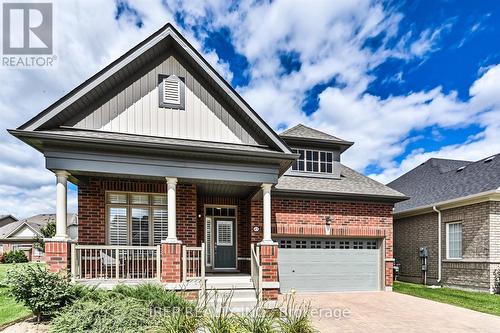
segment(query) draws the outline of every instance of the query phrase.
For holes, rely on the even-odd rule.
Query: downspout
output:
[[[438,213],[438,276],[437,283],[441,283],[442,271],[442,230],[441,232],[442,225],[441,220],[442,222],[441,211],[436,208],[436,206],[433,206],[433,210]]]

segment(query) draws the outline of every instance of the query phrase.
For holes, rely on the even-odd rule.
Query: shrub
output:
[[[17,267],[8,271],[6,283],[10,290],[11,295],[15,298],[16,301],[21,302],[30,309],[40,322],[41,316],[51,316],[59,309],[72,302],[83,293],[83,287],[76,287],[70,283],[68,278],[57,273],[48,272],[45,268],[39,265],[25,265],[27,266]]]
[[[192,333],[197,332],[202,325],[203,316],[203,312],[194,309],[194,311],[187,311],[173,312],[169,314],[159,317],[157,325],[150,331],[158,333]]]
[[[238,316],[237,318],[239,323],[241,327],[249,332],[256,333],[272,333],[277,332],[277,319],[275,315],[270,311],[265,310],[260,307],[257,307],[250,312],[250,313]]]
[[[0,263],[4,263],[4,254],[2,253],[0,253]]]
[[[28,259],[24,251],[20,250],[16,250],[8,252],[4,255],[4,263],[9,263],[7,264],[14,263],[24,263],[28,262]]]
[[[99,301],[86,299],[82,299],[67,307],[52,321],[49,330],[50,332],[59,333],[63,333],[71,332],[75,333],[92,332],[106,333],[123,332],[131,332],[135,333],[148,332],[153,321],[151,316],[149,307],[143,302],[133,299],[115,294],[115,297],[108,297]]]
[[[113,292],[132,298],[146,302],[150,307],[164,311],[185,311],[194,309],[195,304],[183,298],[181,293],[165,290],[163,286],[159,284],[151,284],[143,284],[136,286],[119,285],[114,288]]]
[[[284,301],[285,310],[279,322],[282,333],[314,333],[318,332],[312,325],[310,315],[311,317],[311,309],[310,304],[304,302],[297,304],[293,294],[286,297]]]
[[[213,307],[209,307],[208,310],[209,310],[205,318],[204,323],[205,331],[211,333],[241,333],[247,331],[239,327],[237,316],[230,312],[229,310],[233,294],[232,292],[226,295],[225,294],[219,295],[216,292],[214,295]]]
[[[500,268],[494,270],[494,293],[496,294],[500,294]]]

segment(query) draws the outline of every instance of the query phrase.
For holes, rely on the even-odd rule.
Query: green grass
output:
[[[393,288],[394,291],[405,294],[440,302],[462,307],[477,311],[500,316],[500,295],[496,295],[479,292],[465,291],[448,288],[439,288],[433,289],[422,285],[395,281]]]
[[[2,283],[6,277],[6,273],[10,268],[21,265],[31,265],[28,263],[26,264],[0,264],[0,328],[7,324],[26,317],[32,314],[30,310],[20,303],[18,303],[10,296],[8,292],[8,288],[4,285]]]

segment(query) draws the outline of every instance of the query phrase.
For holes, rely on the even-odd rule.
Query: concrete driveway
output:
[[[368,292],[364,293],[332,293],[300,294],[296,296],[298,301],[306,300],[312,303],[314,325],[322,332],[373,332],[377,333],[392,332],[408,333],[413,332],[483,332],[500,332],[500,317],[490,315],[454,306],[392,292]]]

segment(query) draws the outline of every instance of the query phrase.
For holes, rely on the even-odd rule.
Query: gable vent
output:
[[[163,80],[163,103],[168,104],[175,104],[180,105],[181,99],[181,82],[174,78],[170,77]]]

